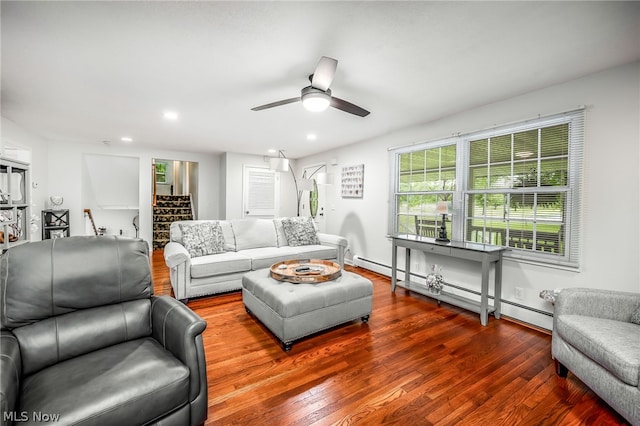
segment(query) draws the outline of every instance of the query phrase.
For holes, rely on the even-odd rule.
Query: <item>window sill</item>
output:
[[[503,259],[506,260],[518,263],[527,264],[547,268],[562,270],[570,272],[578,273],[582,272],[580,266],[572,263],[556,260],[536,259],[528,257],[524,257],[521,255],[515,255],[511,254],[510,255],[508,251],[503,254]]]

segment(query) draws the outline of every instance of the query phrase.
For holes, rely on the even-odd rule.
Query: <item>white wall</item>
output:
[[[134,147],[116,146],[106,146],[102,144],[79,144],[59,142],[50,142],[49,147],[48,177],[49,183],[49,191],[65,196],[65,207],[70,209],[71,235],[80,235],[84,233],[84,222],[82,201],[81,197],[82,191],[82,158],[85,153],[119,155],[139,158],[140,175],[139,184],[140,220],[140,237],[149,242],[152,240],[152,158],[160,158],[199,162],[199,193],[198,218],[218,217],[219,213],[217,209],[219,193],[218,169],[220,157],[216,155],[180,152],[142,150]]]
[[[225,172],[223,180],[224,187],[221,191],[225,194],[224,201],[224,219],[237,219],[243,217],[243,172],[244,166],[268,167],[269,163],[265,156],[243,154],[237,153],[227,153],[224,155],[223,166]],[[293,178],[290,172],[280,172],[280,210],[278,216],[296,216],[296,193]],[[296,170],[295,161],[291,161],[292,167]]]
[[[2,139],[17,145],[24,146],[32,150],[32,180],[38,183],[38,188],[32,190],[32,213],[40,214],[41,210],[48,207],[48,197],[54,194],[64,196],[64,208],[70,209],[70,235],[85,235],[85,226],[84,209],[82,193],[83,181],[83,154],[113,155],[139,158],[139,168],[140,238],[152,242],[152,198],[151,165],[152,158],[159,158],[198,162],[199,166],[198,170],[199,190],[198,218],[220,218],[220,155],[163,150],[155,150],[115,144],[107,146],[101,143],[85,144],[46,141],[29,131],[3,117],[2,122]],[[40,230],[37,234],[32,236],[32,240],[40,240]]]
[[[388,148],[444,138],[459,133],[466,133],[574,109],[586,105],[585,164],[581,271],[565,270],[505,260],[503,270],[503,299],[548,312],[554,308],[538,297],[540,290],[568,287],[605,288],[626,291],[640,292],[640,175],[638,169],[640,154],[640,62],[608,70],[569,82],[480,107],[424,125],[395,132],[378,138],[299,160],[301,167],[337,159],[339,164],[329,168],[334,172],[336,184],[328,191],[327,231],[348,237],[351,256],[363,257],[385,265],[391,265],[391,244],[387,237],[389,202],[389,171]],[[364,199],[342,199],[339,192],[340,167],[365,163]],[[479,272],[473,263],[462,263],[446,258],[431,258],[428,263],[443,263],[445,277],[453,282],[462,282],[472,289],[479,289]],[[503,304],[503,314],[549,329],[552,325],[551,317]],[[421,255],[412,257],[412,270],[425,275],[427,260]],[[514,299],[514,287],[524,287],[524,300]],[[615,214],[609,210],[613,204],[616,208]]]

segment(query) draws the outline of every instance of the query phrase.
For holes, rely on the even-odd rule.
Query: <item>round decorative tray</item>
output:
[[[316,283],[334,280],[341,276],[342,271],[340,265],[334,262],[323,260],[312,259],[310,260],[289,260],[276,263],[270,267],[270,276],[276,280],[294,283]]]

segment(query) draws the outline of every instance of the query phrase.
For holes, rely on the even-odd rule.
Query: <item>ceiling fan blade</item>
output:
[[[335,108],[361,117],[364,117],[370,114],[370,112],[358,106],[346,101],[336,97],[332,97],[330,105]]]
[[[295,102],[300,101],[300,97],[294,97],[296,98],[292,98],[279,101],[251,108],[252,111],[258,111],[266,109],[284,105]]]
[[[336,70],[338,61],[335,59],[323,56],[320,60],[313,74],[311,82],[311,86],[318,89],[325,91],[329,88],[334,77]]]

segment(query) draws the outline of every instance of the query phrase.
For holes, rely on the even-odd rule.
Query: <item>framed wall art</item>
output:
[[[351,166],[345,167],[342,168],[341,193],[343,198],[363,198],[364,178],[364,164]]]

